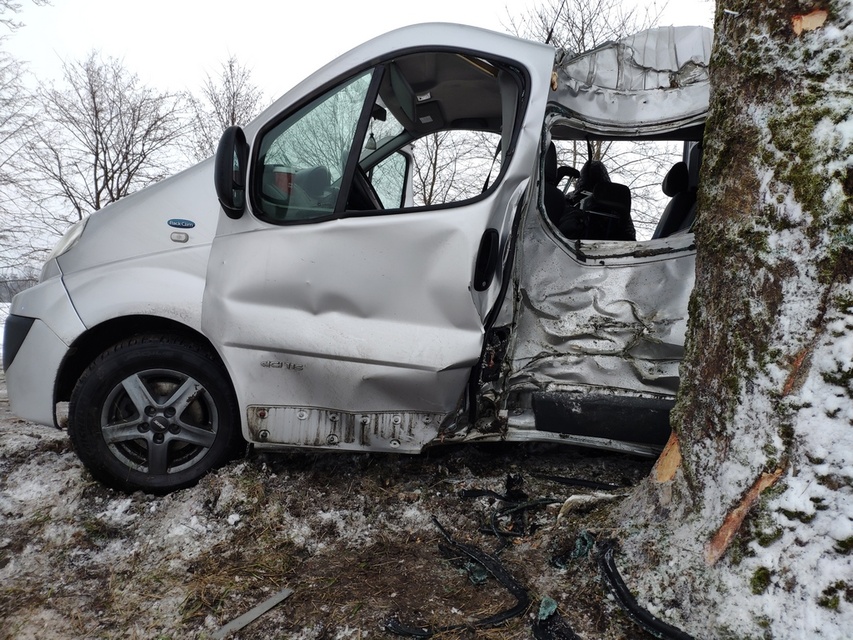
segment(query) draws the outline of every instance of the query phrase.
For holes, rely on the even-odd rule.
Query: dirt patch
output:
[[[606,536],[607,500],[596,500],[557,518],[566,498],[595,491],[567,486],[543,476],[577,477],[623,485],[633,484],[649,472],[652,461],[549,445],[475,446],[437,449],[421,456],[295,452],[255,455],[207,476],[198,486],[163,497],[118,493],[94,482],[72,453],[65,432],[21,422],[10,415],[3,385],[0,398],[0,638],[208,638],[222,626],[287,586],[294,595],[230,638],[350,639],[394,637],[384,626],[394,616],[404,625],[429,627],[464,626],[514,607],[516,598],[490,574],[451,547],[435,522],[454,540],[493,555],[530,596],[526,612],[491,629],[459,629],[438,634],[437,638],[529,639],[543,597],[555,600],[558,612],[581,638],[645,638],[606,596],[588,546],[596,535]]]

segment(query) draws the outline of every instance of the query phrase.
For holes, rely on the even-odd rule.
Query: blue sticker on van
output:
[[[184,219],[171,219],[166,223],[172,227],[184,229],[190,229],[195,227],[195,223],[193,221]]]

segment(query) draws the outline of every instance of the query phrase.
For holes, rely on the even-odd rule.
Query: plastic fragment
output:
[[[556,603],[551,598],[544,598],[540,607],[540,617],[535,620],[532,626],[534,640],[582,640],[574,632],[569,625],[556,610]],[[553,609],[547,617],[541,618],[542,608],[547,601],[553,604]]]
[[[552,616],[557,610],[557,602],[551,598],[547,596],[541,600],[538,615],[538,620],[544,620]]]
[[[480,564],[476,562],[467,562],[463,567],[468,576],[468,578],[473,585],[481,585],[487,582],[489,574],[487,570]]]
[[[575,541],[575,546],[571,554],[571,559],[579,559],[587,557],[595,544],[595,539],[586,531],[582,531]]]
[[[587,531],[582,531],[575,539],[574,544],[571,550],[552,557],[550,561],[551,566],[560,569],[566,569],[569,565],[570,561],[587,558],[594,547],[596,541],[592,534]]]
[[[214,640],[222,640],[227,637],[230,633],[237,631],[248,625],[256,619],[270,610],[292,594],[294,590],[287,588],[277,593],[254,607],[246,613],[233,620],[212,634],[211,638]]]

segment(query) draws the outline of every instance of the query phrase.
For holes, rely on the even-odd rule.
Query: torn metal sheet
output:
[[[511,373],[508,378],[509,410],[529,408],[533,391],[574,391],[581,393],[611,389],[613,393],[653,397],[673,397],[678,387],[678,366],[682,357],[687,318],[687,305],[693,282],[695,251],[690,236],[639,243],[611,242],[614,258],[602,253],[592,259],[581,260],[575,246],[593,254],[595,242],[571,242],[557,236],[537,210],[530,211],[525,219],[519,256],[515,341],[511,350]],[[653,245],[666,250],[651,256],[640,251]]]
[[[611,42],[581,54],[558,52],[556,68],[557,85],[550,98],[570,110],[579,129],[601,132],[629,131],[643,128],[644,133],[669,131],[703,121],[707,110],[709,99],[708,67],[712,43],[712,31],[704,27],[663,27],[643,31],[615,42]]]

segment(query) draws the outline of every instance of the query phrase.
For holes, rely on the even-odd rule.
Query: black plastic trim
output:
[[[30,330],[36,318],[33,318],[9,314],[6,320],[4,332],[2,362],[4,371],[8,370],[15,358]]]
[[[669,415],[675,399],[631,397],[611,395],[580,395],[576,393],[544,392],[534,392],[532,398],[532,405],[537,430],[553,433],[610,439],[614,440],[663,446],[668,440],[670,433]]]

